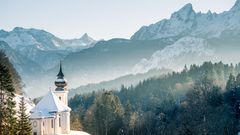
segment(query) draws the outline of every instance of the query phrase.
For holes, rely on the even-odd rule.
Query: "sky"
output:
[[[193,7],[196,12],[201,12],[205,13],[209,10],[218,13],[228,10],[233,6],[236,0],[0,0],[0,28],[9,31],[16,27],[32,28],[43,29],[61,38],[66,39],[79,38],[85,33],[98,40],[100,39],[123,38],[129,39],[139,28],[145,25],[149,25],[157,22],[165,18],[170,18],[171,14],[179,9],[188,3],[192,3]]]

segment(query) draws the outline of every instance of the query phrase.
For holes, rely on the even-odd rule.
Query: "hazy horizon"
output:
[[[81,1],[55,1],[57,0],[49,1],[45,0],[39,1],[32,1],[28,0],[14,1],[13,0],[5,1],[0,0],[1,4],[0,7],[1,16],[0,29],[10,31],[15,27],[34,28],[43,29],[61,38],[68,39],[81,37],[85,32],[95,39],[129,38],[142,26],[151,24],[165,18],[169,18],[173,12],[177,11],[187,3],[192,3],[193,7],[196,12],[207,12],[208,10],[219,13],[230,9],[234,4],[236,0],[218,0],[218,2],[215,0],[182,0],[176,1],[172,0],[166,1],[157,1],[153,0],[149,1],[135,1],[137,0],[130,1],[126,0],[120,1],[109,1],[111,0],[97,1],[92,0],[88,1],[79,0]]]

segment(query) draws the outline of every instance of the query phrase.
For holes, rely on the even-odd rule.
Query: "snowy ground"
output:
[[[91,135],[87,133],[82,131],[71,131],[70,134],[58,134],[61,135]]]

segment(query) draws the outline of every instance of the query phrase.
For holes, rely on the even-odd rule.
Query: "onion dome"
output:
[[[56,91],[64,91],[64,87],[67,86],[67,81],[64,79],[64,75],[62,71],[62,64],[60,60],[60,69],[58,74],[57,75],[57,80],[55,82],[56,87],[57,85]]]

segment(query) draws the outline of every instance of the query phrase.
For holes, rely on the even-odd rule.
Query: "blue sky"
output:
[[[43,29],[52,33],[61,38],[69,39],[70,38],[79,38],[85,33],[87,33],[95,39],[109,39],[117,37],[120,38],[128,38],[142,26],[154,23],[164,18],[169,18],[172,13],[178,10],[187,3],[192,3],[195,11],[207,12],[208,10],[219,13],[230,9],[234,4],[236,0],[0,0],[0,29],[11,30],[16,26],[28,28],[34,28]]]

